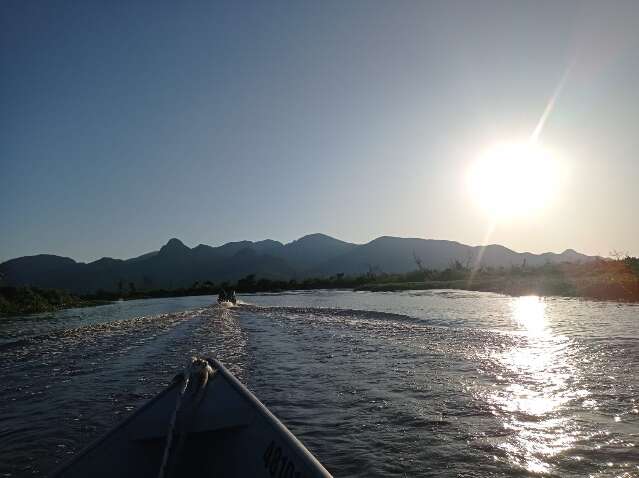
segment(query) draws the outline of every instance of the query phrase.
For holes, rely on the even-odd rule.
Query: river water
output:
[[[558,298],[508,297],[495,294],[453,291],[428,291],[393,293],[317,291],[241,296],[241,304],[230,309],[212,305],[212,296],[123,302],[98,307],[62,311],[54,314],[0,319],[0,476],[42,476],[114,425],[166,386],[191,355],[219,357],[289,428],[335,476],[436,476],[440,477],[589,476],[639,477],[639,306]]]

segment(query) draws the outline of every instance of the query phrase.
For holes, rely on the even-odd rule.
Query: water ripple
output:
[[[17,318],[5,323],[0,336],[0,476],[41,476],[163,389],[191,355],[216,355],[338,476],[639,476],[639,377],[639,323],[635,306],[559,299],[511,298],[493,294],[429,291],[383,294],[320,291],[243,297],[244,305],[232,308],[205,306],[209,298],[127,303],[52,316]]]

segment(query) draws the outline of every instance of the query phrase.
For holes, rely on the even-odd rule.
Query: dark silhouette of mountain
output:
[[[315,266],[333,258],[338,257],[349,252],[358,247],[357,245],[345,242],[319,233],[304,236],[297,240],[287,244],[278,249],[273,249],[271,253],[285,260],[300,273],[312,270]]]
[[[358,247],[346,254],[334,258],[316,267],[313,272],[317,274],[329,274],[338,269],[347,274],[361,274],[366,272],[405,273],[417,268],[416,260],[421,261],[423,267],[433,269],[443,269],[452,265],[457,261],[464,267],[473,267],[482,265],[497,267],[503,266],[520,265],[525,261],[530,266],[542,265],[547,262],[584,262],[595,258],[568,250],[561,254],[548,253],[537,255],[529,253],[518,253],[500,245],[470,246],[453,241],[410,238],[401,238],[384,236]]]
[[[129,259],[130,262],[133,262],[147,259],[156,255],[160,252],[158,251],[154,251],[147,253],[137,257]]]
[[[0,277],[6,285],[29,285],[48,288],[59,288],[81,293],[93,292],[101,289],[111,291],[135,289],[150,289],[188,287],[197,281],[232,282],[253,273],[257,278],[288,279],[339,274],[356,275],[368,272],[405,273],[416,269],[418,259],[425,268],[443,269],[457,262],[465,266],[483,265],[498,266],[521,265],[524,261],[531,266],[552,262],[585,262],[595,258],[569,249],[560,254],[548,253],[542,254],[518,253],[500,245],[474,247],[451,241],[412,238],[380,237],[366,244],[359,245],[342,241],[323,234],[311,234],[287,244],[271,240],[231,242],[218,247],[201,244],[191,249],[176,238],[171,239],[159,250],[126,260],[103,258],[90,263],[78,263],[72,259],[53,255],[39,255],[16,258],[0,264]]]
[[[58,278],[63,277],[67,274],[72,274],[78,264],[72,259],[53,255],[41,254],[40,255],[28,256],[13,259],[0,264],[0,277],[10,285],[33,284],[38,283],[42,287],[49,288],[58,287]]]
[[[425,268],[446,268],[452,260],[464,260],[467,253],[468,247],[458,243],[449,241],[399,238],[385,236],[376,239],[319,265],[314,268],[314,273],[325,274],[338,269],[347,274],[359,274],[371,271],[391,273],[408,272],[417,268],[415,256],[421,259]]]

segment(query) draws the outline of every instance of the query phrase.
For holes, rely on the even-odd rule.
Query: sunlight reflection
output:
[[[511,305],[513,312],[513,317],[515,321],[529,332],[533,334],[540,334],[544,332],[545,324],[545,309],[546,305],[543,299],[537,296],[525,296],[514,299]]]
[[[558,396],[546,395],[543,391],[539,392],[533,391],[519,385],[512,385],[507,389],[515,399],[505,404],[505,410],[513,412],[522,412],[532,416],[541,416],[549,413],[556,409],[562,402]]]
[[[509,461],[533,473],[550,473],[552,468],[550,458],[572,447],[575,440],[574,427],[568,419],[558,417],[558,410],[575,397],[578,391],[572,390],[570,385],[576,372],[569,361],[570,343],[566,337],[552,335],[552,329],[547,327],[546,306],[544,299],[536,296],[513,298],[510,303],[511,316],[514,324],[524,333],[515,335],[513,346],[495,354],[498,382],[502,385],[491,395],[491,400],[496,407],[496,413],[503,421],[503,427],[513,433],[499,447],[507,453]]]

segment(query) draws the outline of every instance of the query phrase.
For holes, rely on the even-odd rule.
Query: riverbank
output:
[[[514,296],[530,295],[572,297],[629,302],[639,302],[639,258],[626,258],[617,260],[601,260],[580,264],[564,263],[530,267],[525,264],[510,267],[470,269],[457,261],[441,271],[424,269],[404,274],[368,274],[357,276],[347,276],[340,274],[330,277],[283,281],[260,278],[250,275],[233,283],[227,282],[216,284],[209,281],[195,283],[190,287],[151,290],[137,288],[132,283],[128,291],[99,291],[91,295],[79,296],[65,291],[27,287],[0,287],[0,315],[30,314],[57,310],[66,308],[95,306],[122,300],[218,295],[221,290],[233,290],[240,294],[251,293],[325,289],[329,290],[386,291],[453,289],[499,293]]]
[[[599,300],[609,300],[631,302],[639,302],[639,276],[636,259],[629,260],[609,261],[587,264],[569,264],[547,265],[535,268],[515,267],[508,269],[471,271],[465,268],[451,269],[434,274],[434,279],[426,278],[422,280],[408,280],[404,277],[388,277],[396,280],[378,280],[356,288],[355,290],[372,291],[386,291],[452,289],[492,292],[515,296],[529,295],[575,297]],[[441,278],[447,276],[451,278]]]
[[[111,301],[107,300],[91,299],[83,298],[63,290],[51,289],[44,289],[32,287],[0,287],[0,316],[18,315],[48,312],[69,308],[88,307],[110,303]]]

